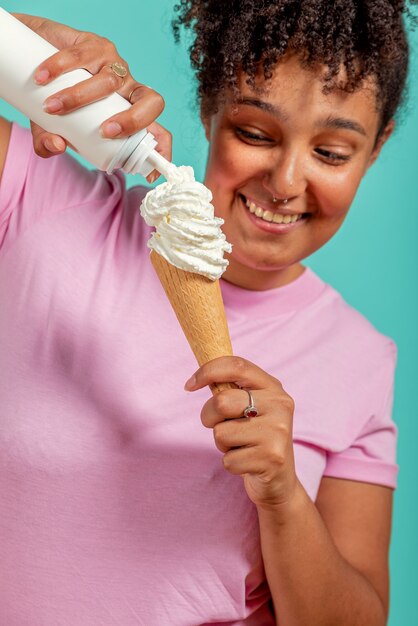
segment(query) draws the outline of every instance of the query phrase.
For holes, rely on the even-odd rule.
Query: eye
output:
[[[351,160],[351,155],[346,155],[335,152],[321,148],[316,148],[315,151],[316,153],[329,163],[337,165],[345,163]]]
[[[236,134],[242,139],[248,143],[273,143],[273,140],[263,135],[254,133],[243,129],[236,126],[235,130]]]

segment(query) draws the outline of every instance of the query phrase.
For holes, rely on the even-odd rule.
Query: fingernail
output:
[[[43,107],[44,110],[49,113],[55,113],[63,109],[63,103],[60,99],[56,98],[51,98],[53,99],[48,99],[44,102]]]
[[[102,132],[105,136],[110,137],[114,137],[118,135],[122,132],[122,128],[120,124],[116,122],[108,122],[102,126]]]
[[[147,177],[147,181],[151,184],[155,182],[160,176],[160,173],[155,171],[154,171]]]
[[[34,79],[35,83],[39,84],[43,84],[44,83],[49,79],[50,75],[49,71],[44,69],[45,70],[38,70],[35,72]]]
[[[190,390],[195,386],[196,382],[196,376],[194,375],[188,379],[185,384],[184,387],[185,390]]]
[[[46,138],[44,142],[44,145],[47,150],[51,152],[59,152],[63,149],[62,148],[61,142],[57,140]]]

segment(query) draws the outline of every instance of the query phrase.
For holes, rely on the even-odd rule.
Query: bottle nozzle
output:
[[[154,169],[160,172],[167,180],[175,167],[171,163],[155,150],[157,142],[151,133],[145,129],[128,138],[108,166],[107,172],[111,173],[116,169],[121,168],[127,173],[135,174],[139,173],[146,178]]]
[[[153,149],[147,158],[147,162],[155,169],[167,179],[169,179],[170,171],[173,167],[172,163],[171,163],[154,149]]]

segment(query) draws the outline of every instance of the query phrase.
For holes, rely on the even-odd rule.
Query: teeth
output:
[[[297,221],[302,218],[301,214],[288,215],[284,215],[279,213],[274,213],[269,210],[265,210],[261,208],[256,206],[252,201],[246,200],[246,206],[248,207],[249,211],[265,221],[269,222],[273,222],[279,224],[283,223],[286,224],[293,223]]]

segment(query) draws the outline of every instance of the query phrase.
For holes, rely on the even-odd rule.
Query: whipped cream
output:
[[[167,182],[161,184],[148,192],[140,207],[141,214],[148,225],[154,226],[156,230],[148,242],[148,247],[164,257],[169,263],[185,271],[201,274],[212,280],[219,279],[228,265],[228,261],[224,258],[224,252],[231,252],[232,248],[221,231],[223,220],[214,216],[214,208],[211,203],[212,194],[205,186],[195,180],[193,168],[188,166],[177,167],[171,163],[167,170]]]

